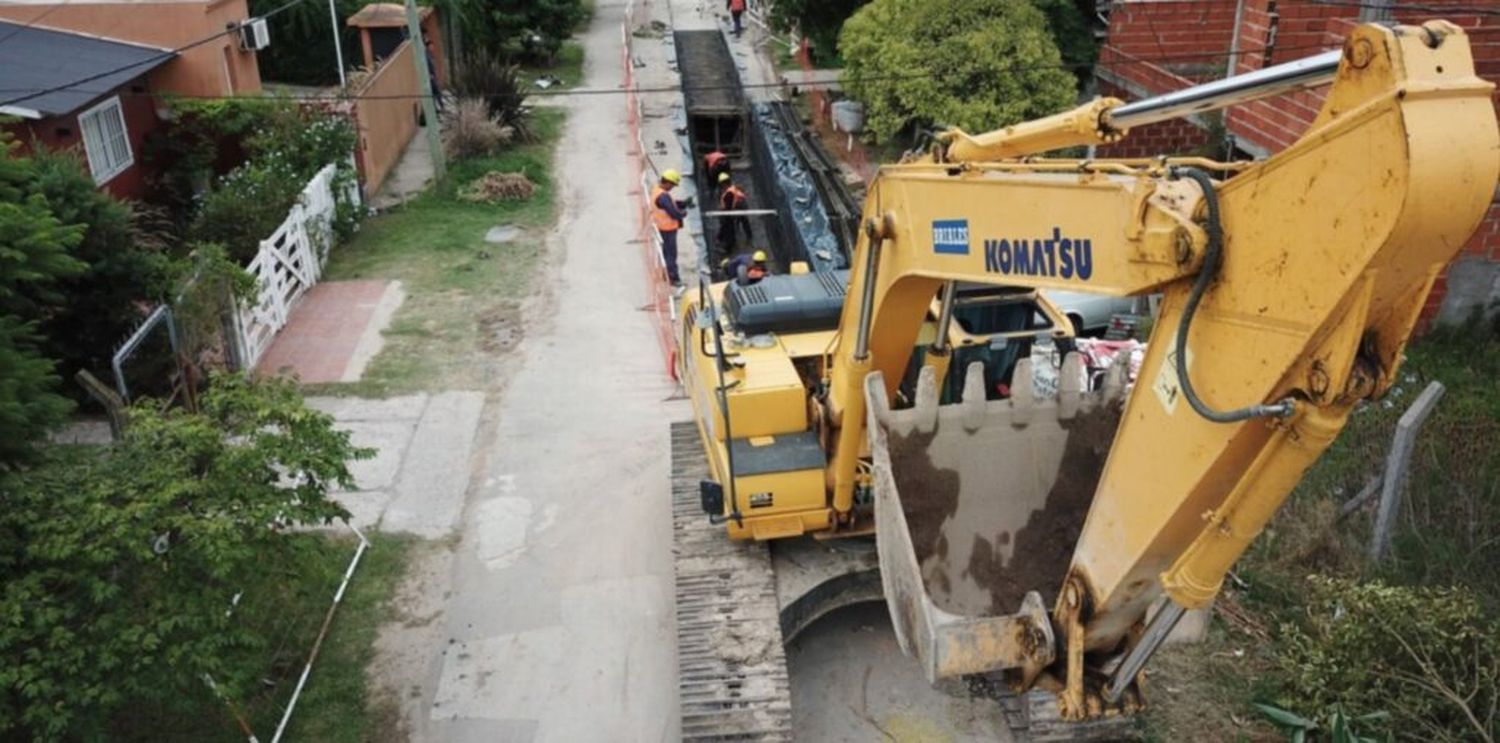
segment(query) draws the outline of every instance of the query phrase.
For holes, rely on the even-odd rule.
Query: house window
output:
[[[83,137],[88,164],[96,184],[103,184],[132,165],[133,159],[119,97],[114,97],[80,114],[79,122]]]

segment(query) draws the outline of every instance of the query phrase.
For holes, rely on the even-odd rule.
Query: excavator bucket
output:
[[[901,648],[921,664],[929,680],[1018,668],[1029,678],[1052,662],[1058,650],[1048,612],[1065,577],[1118,423],[1124,391],[1124,364],[1114,366],[1100,391],[1083,391],[1082,359],[1070,353],[1062,364],[1057,398],[1036,400],[1030,360],[1018,362],[1010,399],[986,401],[981,363],[967,369],[962,403],[939,405],[933,368],[921,370],[913,408],[892,410],[881,374],[871,374],[866,381],[879,559],[885,595]]]

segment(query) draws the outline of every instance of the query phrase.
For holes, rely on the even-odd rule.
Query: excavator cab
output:
[[[983,380],[982,389],[987,400],[1002,399],[1009,396],[1018,362],[1030,358],[1034,344],[1050,344],[1062,349],[1071,348],[1075,329],[1062,313],[1043,293],[1031,289],[974,284],[957,286],[945,345],[937,343],[941,301],[935,300],[919,333],[918,340],[897,393],[896,407],[905,408],[913,404],[919,374],[922,368],[931,365],[939,372],[937,383],[940,403],[946,404],[963,400],[968,370],[971,364],[981,364]]]

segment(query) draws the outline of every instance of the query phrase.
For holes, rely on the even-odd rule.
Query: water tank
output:
[[[838,130],[856,134],[862,132],[865,122],[865,113],[864,106],[861,102],[849,100],[842,100],[832,103],[832,118],[835,126]]]

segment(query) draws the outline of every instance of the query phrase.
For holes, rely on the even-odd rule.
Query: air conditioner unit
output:
[[[270,42],[268,23],[265,18],[252,18],[242,23],[239,27],[240,48],[247,51],[257,51],[268,47]]]

